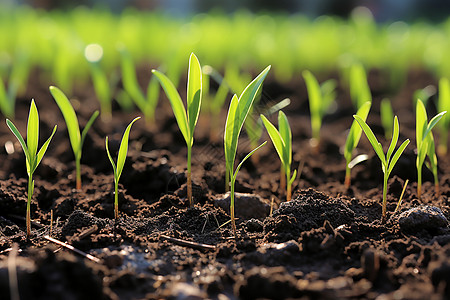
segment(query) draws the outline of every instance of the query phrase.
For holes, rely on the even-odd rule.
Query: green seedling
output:
[[[314,75],[310,71],[306,70],[302,72],[307,87],[310,109],[311,118],[312,138],[312,144],[317,152],[319,147],[320,141],[320,131],[323,117],[327,112],[330,106],[335,98],[335,94],[336,82],[333,80],[329,80],[320,85]]]
[[[437,174],[437,158],[435,152],[435,145],[432,133],[432,130],[434,127],[441,119],[446,113],[446,111],[440,113],[435,116],[427,123],[427,115],[426,111],[425,106],[422,101],[418,98],[416,108],[416,137],[417,155],[416,164],[418,175],[417,193],[420,200],[422,192],[422,167],[425,160],[426,156],[428,156],[430,164],[430,168],[434,175],[436,191],[438,192],[439,188],[439,184]]]
[[[257,150],[265,144],[265,142],[250,152],[241,162],[236,169],[234,168],[239,136],[245,121],[254,102],[257,94],[260,89],[265,78],[270,69],[269,65],[247,86],[238,98],[236,94],[233,96],[229,107],[225,126],[224,139],[224,148],[226,163],[226,178],[230,178],[230,214],[233,232],[236,237],[236,227],[234,215],[234,192],[236,177],[243,163]],[[228,185],[228,181],[226,179],[226,185]]]
[[[281,111],[279,111],[278,118],[278,131],[275,127],[265,116],[261,114],[261,118],[281,161],[282,169],[285,173],[287,185],[286,186],[286,200],[289,201],[291,200],[291,190],[292,184],[295,179],[297,174],[297,170],[294,170],[292,177],[290,176],[291,172],[292,152],[292,135],[288,120],[285,114]]]
[[[108,157],[110,161],[113,168],[114,176],[114,205],[115,219],[117,220],[119,216],[118,211],[118,183],[123,170],[128,150],[129,136],[131,128],[134,122],[140,119],[140,117],[136,117],[138,118],[133,119],[127,127],[123,135],[119,148],[117,160],[117,165],[115,164],[113,159],[110,153],[108,145],[108,136],[105,140],[105,145]]]
[[[439,82],[439,91],[438,106],[438,111],[450,111],[450,84],[448,78],[441,78]],[[448,142],[448,132],[450,128],[450,115],[447,114],[439,125],[439,140],[438,153],[443,156],[447,154]]]
[[[400,146],[394,154],[393,153],[397,144],[399,135],[399,124],[397,116],[394,117],[394,124],[392,138],[390,145],[385,156],[382,146],[378,141],[370,128],[362,118],[358,115],[353,116],[361,127],[368,139],[381,162],[383,174],[383,193],[382,216],[381,220],[384,224],[386,220],[386,208],[387,200],[386,202],[387,192],[387,184],[389,176],[398,160],[410,141],[409,139],[405,140]]]
[[[159,87],[158,82],[153,76],[150,80],[147,88],[147,92],[146,96],[142,91],[137,80],[135,66],[133,62],[132,58],[128,51],[124,50],[121,50],[121,60],[122,80],[124,89],[129,98],[131,98],[135,104],[144,115],[147,124],[150,124],[154,122],[155,114],[155,110],[158,102],[159,94]]]
[[[186,110],[179,94],[171,80],[158,70],[152,70],[153,73],[159,81],[165,92],[169,100],[177,122],[181,132],[187,144],[187,195],[191,208],[193,205],[191,175],[191,153],[194,137],[194,132],[201,106],[202,88],[202,75],[200,63],[195,55],[191,53],[189,61],[187,91],[187,110]]]
[[[364,68],[361,64],[353,64],[350,70],[350,93],[351,99],[355,107],[358,109],[367,101],[372,101],[372,97],[370,89],[368,84],[366,72]]]
[[[353,157],[353,153],[359,142],[362,132],[362,130],[355,119],[352,123],[346,142],[344,150],[344,156],[346,160],[346,171],[344,185],[345,183],[346,188],[349,188],[351,183],[351,169],[355,164],[351,164]],[[368,101],[359,108],[356,114],[365,122],[371,107],[371,102]]]
[[[55,125],[51,135],[43,145],[39,151],[37,151],[38,147],[39,133],[39,117],[37,108],[33,99],[31,102],[27,126],[27,130],[26,143],[18,130],[12,122],[8,119],[5,120],[7,125],[16,137],[21,145],[26,158],[26,165],[28,177],[28,193],[26,215],[27,239],[31,234],[31,227],[30,206],[32,197],[34,190],[34,184],[33,175],[37,167],[41,161],[55,132],[56,132],[57,126]]]
[[[380,104],[380,115],[382,126],[383,126],[386,140],[390,140],[392,136],[391,136],[393,128],[393,120],[394,116],[392,106],[390,100],[386,98],[383,98]]]
[[[75,159],[76,167],[76,189],[80,191],[82,186],[81,177],[81,163],[82,149],[85,139],[86,135],[88,131],[99,114],[96,110],[92,115],[89,120],[86,124],[82,132],[80,133],[79,123],[75,112],[69,100],[63,92],[58,88],[51,85],[49,89],[54,98],[62,113],[65,120],[71,144]]]

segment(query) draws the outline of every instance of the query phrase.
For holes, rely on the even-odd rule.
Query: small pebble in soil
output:
[[[428,206],[423,206],[415,207],[401,213],[398,217],[398,223],[403,231],[413,231],[425,229],[430,230],[434,230],[448,226],[448,221],[444,215],[440,208],[433,206],[426,205]]]

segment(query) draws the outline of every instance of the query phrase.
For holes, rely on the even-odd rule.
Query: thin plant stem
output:
[[[31,173],[29,176],[28,185],[28,195],[27,199],[26,218],[27,238],[29,238],[31,234],[31,217],[30,213],[31,207],[31,202],[34,186],[34,184]]]
[[[233,233],[236,238],[236,227],[234,209],[235,208],[234,205],[235,195],[234,190],[235,180],[232,179],[231,185],[230,200],[230,213],[232,224]]]
[[[81,185],[82,187],[81,180],[81,172],[80,163],[80,159],[76,159],[76,188],[77,190],[81,190]]]
[[[422,168],[420,165],[418,168],[418,173],[417,190],[417,194],[419,199],[421,198],[422,190]]]
[[[382,212],[382,220],[381,218],[382,223],[385,223],[386,221],[386,214],[387,196],[387,188],[388,176],[385,172],[384,176],[383,185],[383,195]]]
[[[349,188],[351,184],[351,170],[348,166],[348,163],[346,167],[345,181],[344,183],[346,188]]]
[[[117,220],[119,216],[118,213],[118,181],[115,180],[115,186],[114,199],[115,197],[114,203],[115,219]]]
[[[188,145],[187,150],[187,195],[189,202],[190,207],[193,207],[192,194],[192,188],[191,169],[191,147],[192,146]]]

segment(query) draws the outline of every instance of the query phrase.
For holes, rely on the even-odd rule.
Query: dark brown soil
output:
[[[325,117],[319,153],[315,153],[309,145],[310,127],[306,90],[301,78],[283,86],[267,78],[259,111],[285,97],[291,97],[291,105],[286,110],[293,132],[293,168],[301,167],[301,175],[295,182],[293,201],[285,203],[285,195],[279,189],[279,159],[270,143],[260,150],[256,160],[249,160],[238,174],[236,192],[255,194],[240,197],[250,199],[252,207],[238,206],[237,237],[233,238],[228,211],[217,204],[224,194],[224,163],[221,131],[216,132],[216,141],[211,141],[209,119],[202,115],[196,130],[193,152],[193,177],[195,206],[190,209],[186,197],[186,147],[165,97],[161,98],[155,124],[149,126],[142,119],[132,126],[128,156],[119,186],[120,220],[114,221],[112,168],[105,152],[105,136],[109,136],[111,150],[117,151],[124,128],[139,112],[122,112],[114,105],[113,122],[107,123],[97,120],[87,136],[82,155],[82,191],[75,190],[75,165],[64,121],[46,86],[31,80],[27,93],[18,100],[15,124],[24,134],[30,99],[35,98],[40,114],[41,144],[49,135],[55,123],[59,128],[35,176],[35,194],[30,208],[33,221],[31,239],[26,239],[25,220],[27,179],[24,154],[1,116],[0,138],[0,299],[11,299],[11,291],[18,290],[22,299],[293,299],[450,299],[450,164],[450,156],[439,157],[440,193],[435,193],[431,173],[424,167],[424,194],[421,200],[417,199],[416,187],[414,115],[411,96],[415,89],[436,83],[436,79],[424,72],[411,72],[405,87],[395,91],[386,90],[380,73],[372,72],[369,78],[375,100],[368,121],[382,144],[386,144],[378,115],[380,100],[386,96],[391,98],[400,122],[401,141],[410,137],[411,142],[391,176],[388,193],[388,222],[381,224],[382,176],[380,164],[364,135],[357,153],[368,153],[370,158],[353,169],[351,189],[343,186],[345,163],[341,151],[354,114],[347,89],[339,87],[336,110]],[[75,89],[74,103],[82,126],[98,105],[91,87]],[[46,234],[94,256],[91,260],[49,241]],[[251,149],[244,131],[237,151],[239,160]],[[410,180],[399,213],[393,213],[406,179]],[[14,153],[8,153],[4,144],[14,142]],[[430,115],[435,113],[434,98],[428,104]],[[274,211],[269,216],[272,199]],[[49,226],[53,210],[53,227]],[[220,118],[224,125],[225,110]]]

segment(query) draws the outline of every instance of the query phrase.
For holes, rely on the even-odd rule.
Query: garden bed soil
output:
[[[88,134],[82,156],[82,190],[75,190],[74,160],[63,118],[46,86],[38,81],[39,73],[33,75],[26,94],[17,100],[17,115],[14,122],[21,132],[25,132],[30,99],[35,98],[40,115],[40,144],[49,136],[54,125],[58,124],[58,129],[43,160],[35,173],[35,195],[31,205],[32,236],[26,239],[25,221],[27,176],[22,150],[2,118],[0,129],[0,293],[2,299],[10,299],[10,293],[18,290],[21,299],[286,299],[450,299],[450,283],[450,162],[449,155],[439,157],[440,192],[435,194],[430,171],[424,170],[424,194],[419,201],[416,192],[414,113],[411,100],[413,91],[437,81],[426,72],[410,72],[406,85],[397,91],[388,90],[380,72],[371,72],[369,78],[375,100],[368,121],[383,145],[387,145],[378,116],[380,99],[389,95],[400,121],[400,141],[410,137],[411,142],[391,176],[387,200],[388,222],[381,224],[382,176],[380,164],[364,135],[357,152],[369,154],[369,159],[352,169],[352,186],[348,189],[343,186],[345,163],[341,150],[354,112],[347,91],[339,87],[336,110],[325,117],[319,152],[314,152],[309,143],[310,129],[306,89],[300,77],[287,84],[276,83],[270,75],[264,85],[262,101],[256,110],[262,112],[268,106],[286,97],[291,97],[291,105],[285,109],[293,131],[293,167],[301,169],[300,177],[294,182],[293,201],[286,203],[284,194],[279,191],[279,159],[270,143],[261,149],[255,159],[245,163],[237,178],[236,189],[240,194],[237,200],[237,234],[235,238],[230,227],[224,185],[225,167],[220,129],[212,142],[208,117],[201,115],[195,135],[193,158],[194,208],[186,201],[186,148],[165,96],[161,98],[154,125],[139,120],[131,130],[129,152],[119,186],[119,220],[113,220],[113,174],[105,149],[105,136],[109,136],[111,150],[116,151],[126,125],[140,113],[121,111],[115,102],[112,123],[97,120]],[[75,88],[72,100],[83,126],[98,105],[92,88]],[[93,256],[86,258],[51,241],[47,235]],[[251,150],[243,132],[238,151],[238,160]],[[406,179],[410,180],[399,212],[393,213]],[[143,83],[151,75],[143,71]],[[432,99],[428,106],[432,113],[434,108]]]

